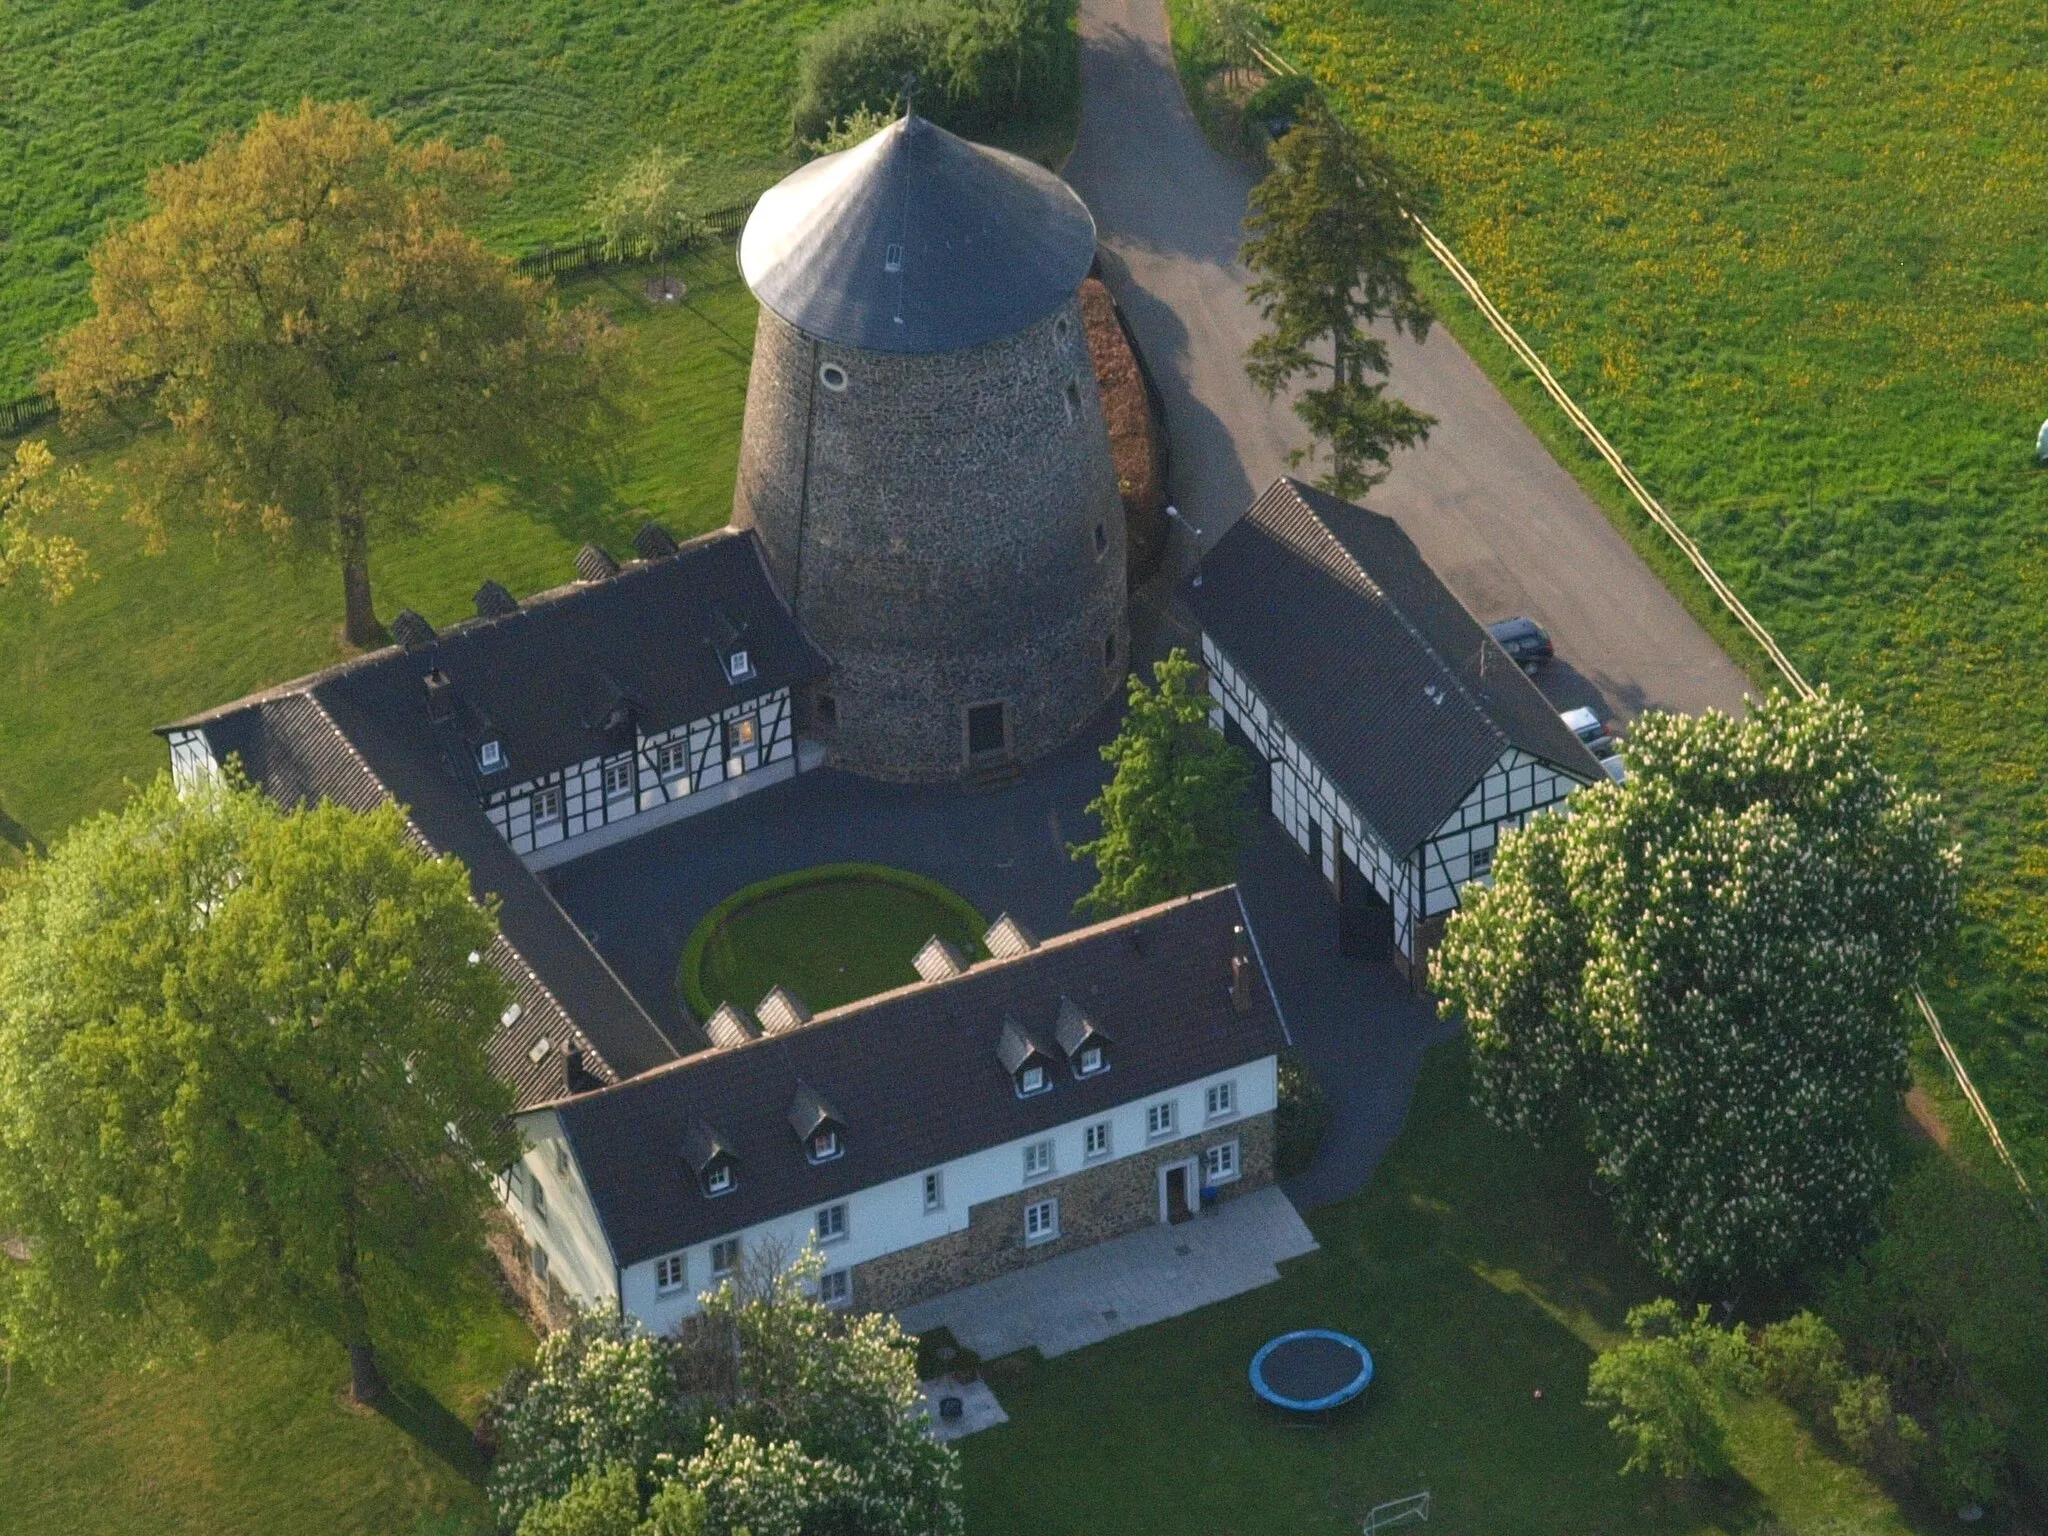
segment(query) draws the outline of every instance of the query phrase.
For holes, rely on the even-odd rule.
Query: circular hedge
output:
[[[912,958],[935,931],[971,961],[986,955],[981,940],[987,922],[972,905],[936,880],[876,863],[824,864],[772,877],[734,892],[706,914],[689,936],[678,972],[684,1004],[702,1021],[726,1001],[751,1010],[772,985],[784,985],[817,1012],[917,980]]]

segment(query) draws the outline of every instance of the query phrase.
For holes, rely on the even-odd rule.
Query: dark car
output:
[[[1526,672],[1532,672],[1542,663],[1553,656],[1552,642],[1546,631],[1533,620],[1526,617],[1514,617],[1488,625],[1489,632],[1502,649]]]

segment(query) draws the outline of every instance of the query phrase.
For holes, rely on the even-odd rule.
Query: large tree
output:
[[[1312,458],[1318,445],[1330,462],[1318,485],[1338,496],[1355,499],[1384,477],[1392,449],[1422,442],[1434,420],[1387,393],[1388,344],[1366,328],[1379,323],[1421,339],[1431,323],[1430,310],[1411,282],[1406,263],[1420,239],[1408,215],[1418,192],[1391,157],[1341,122],[1318,95],[1304,102],[1295,126],[1272,146],[1272,170],[1253,191],[1242,258],[1256,275],[1247,293],[1271,328],[1247,351],[1246,373],[1271,397],[1303,378],[1326,381],[1299,390],[1293,408],[1312,434],[1313,446],[1291,456],[1296,464]]]
[[[544,290],[461,228],[506,181],[497,145],[461,152],[440,141],[404,145],[358,106],[307,103],[289,116],[264,114],[245,135],[224,137],[201,159],[152,172],[145,216],[104,236],[91,255],[96,312],[60,339],[48,382],[71,425],[108,413],[172,428],[135,439],[158,494],[138,500],[134,514],[158,531],[167,507],[198,503],[227,531],[258,529],[332,552],[342,567],[347,641],[361,647],[381,640],[370,589],[369,559],[374,533],[401,529],[490,473],[529,473],[588,449],[617,342],[594,309],[559,310]]]
[[[1495,1123],[1542,1138],[1579,1140],[1592,1152],[1625,1234],[1663,1274],[1688,1287],[1735,1287],[1843,1256],[1866,1235],[1887,1185],[1910,1027],[1901,996],[1956,914],[1958,858],[1931,799],[1906,792],[1877,766],[1861,712],[1824,694],[1807,702],[1774,695],[1745,719],[1646,714],[1630,734],[1627,784],[1581,792],[1569,816],[1542,816],[1500,844],[1490,890],[1469,890],[1431,964],[1446,1012],[1463,1014],[1472,1040],[1477,1101]]]
[[[113,1344],[219,1336],[246,1326],[327,1333],[346,1346],[359,1400],[382,1390],[373,1338],[416,1345],[450,1319],[473,1274],[492,1197],[486,1173],[518,1155],[508,1089],[489,1072],[485,1048],[505,999],[502,978],[478,959],[496,931],[456,860],[422,855],[395,806],[364,815],[330,805],[286,815],[258,792],[229,783],[199,785],[181,797],[164,776],[116,812],[82,823],[48,858],[31,860],[0,901],[0,1230],[23,1238],[26,1263],[0,1263],[0,1333],[9,1352],[53,1359]]]
[[[1243,796],[1252,779],[1252,764],[1210,723],[1212,703],[1202,683],[1201,668],[1178,647],[1154,666],[1156,690],[1135,673],[1128,680],[1128,710],[1117,736],[1100,751],[1116,772],[1087,810],[1102,822],[1101,837],[1070,849],[1074,859],[1093,858],[1100,878],[1077,906],[1105,916],[1129,912],[1232,881],[1244,813]]]

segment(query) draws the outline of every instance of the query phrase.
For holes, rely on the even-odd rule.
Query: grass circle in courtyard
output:
[[[774,985],[781,985],[819,1012],[918,980],[912,958],[934,933],[945,939],[970,961],[986,955],[980,941],[987,922],[967,901],[937,882],[906,871],[870,864],[829,864],[774,877],[736,892],[710,911],[691,933],[683,952],[679,981],[685,1003],[702,1020],[726,1000],[751,1010]]]

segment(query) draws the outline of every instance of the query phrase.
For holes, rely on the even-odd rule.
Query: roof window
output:
[[[505,764],[501,741],[493,740],[482,742],[478,749],[478,760],[480,769],[487,773],[501,770]]]
[[[752,678],[757,674],[748,649],[734,649],[728,653],[725,659],[725,670],[729,682],[735,684]]]

